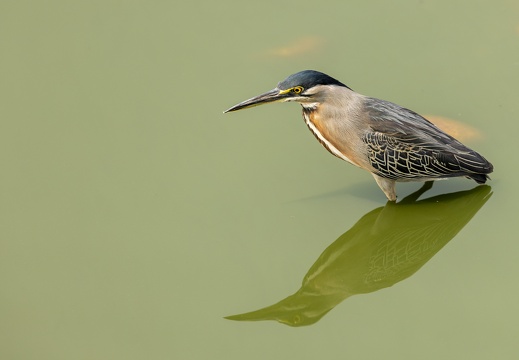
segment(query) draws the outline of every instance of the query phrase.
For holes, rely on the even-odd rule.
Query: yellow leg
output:
[[[397,196],[396,195],[396,181],[392,180],[378,176],[379,175],[372,174],[375,180],[380,188],[384,193],[390,202],[391,201],[396,201]]]

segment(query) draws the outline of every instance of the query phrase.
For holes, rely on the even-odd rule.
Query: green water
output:
[[[421,359],[515,359],[519,351],[516,339],[519,293],[515,278],[519,271],[517,160],[519,49],[519,4],[514,1],[383,1],[317,2],[303,1],[238,3],[229,1],[193,3],[153,1],[5,1],[0,4],[0,166],[0,359],[283,359],[288,358]],[[464,141],[495,164],[491,182],[481,188],[465,178],[439,182],[423,193],[418,183],[398,184],[399,204],[389,204],[369,174],[329,155],[306,129],[297,104],[276,104],[225,115],[221,112],[240,101],[269,90],[288,75],[303,69],[316,69],[332,75],[360,93],[393,101],[421,113],[454,119],[478,130],[484,136]]]

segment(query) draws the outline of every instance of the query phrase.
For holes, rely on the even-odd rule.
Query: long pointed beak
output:
[[[223,113],[231,112],[260,105],[263,104],[281,101],[285,99],[290,96],[288,93],[281,91],[277,88],[269,91],[265,93],[244,101],[230,108]]]

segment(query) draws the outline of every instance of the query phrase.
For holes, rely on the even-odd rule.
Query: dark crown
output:
[[[341,86],[349,88],[349,87],[335,79],[323,73],[317,71],[311,70],[304,70],[289,76],[278,84],[278,88],[282,90],[289,89],[296,86],[301,86],[305,89],[308,89],[318,85],[332,85]]]

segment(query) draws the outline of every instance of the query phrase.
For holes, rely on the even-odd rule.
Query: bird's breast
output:
[[[333,155],[357,166],[360,166],[359,157],[348,138],[347,133],[343,133],[340,129],[328,120],[323,119],[319,114],[319,106],[311,104],[314,106],[303,106],[303,117],[307,126],[321,144]]]

